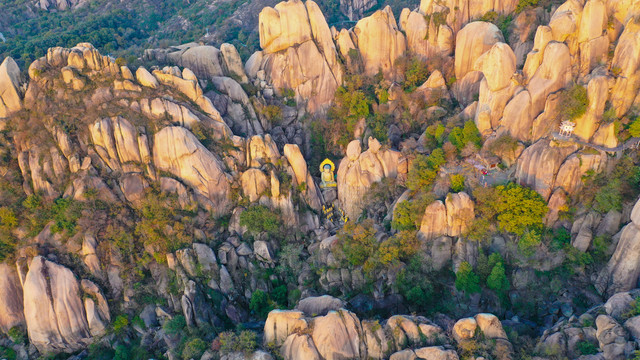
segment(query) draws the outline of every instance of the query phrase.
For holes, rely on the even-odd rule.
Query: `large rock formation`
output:
[[[599,275],[596,283],[596,287],[601,294],[611,295],[620,292],[629,290],[636,287],[640,273],[640,201],[638,201],[633,208],[631,215],[631,222],[623,228],[614,253],[610,259],[606,267]]]
[[[0,331],[6,333],[12,328],[16,326],[25,326],[25,321],[23,309],[23,297],[21,284],[15,269],[4,263],[0,263],[0,294]]]
[[[20,76],[20,70],[15,61],[10,57],[6,57],[0,66],[0,118],[4,118],[9,116],[12,113],[22,109],[22,102],[20,92],[20,84],[19,80]]]
[[[474,204],[470,197],[464,192],[458,193],[449,193],[446,198],[444,203],[439,199],[427,207],[423,216],[419,233],[424,239],[433,240],[443,235],[454,236],[458,236],[464,233],[475,217],[474,208]]]
[[[516,60],[515,55],[509,46],[503,43],[496,43],[486,52],[477,59],[474,64],[473,69],[482,72],[484,77],[480,84],[479,93],[479,98],[475,118],[475,122],[480,132],[486,134],[497,127],[507,103],[513,94],[515,86],[511,81],[516,69]]]
[[[453,55],[454,45],[454,34],[452,29],[446,24],[441,24],[437,22],[434,14],[428,13],[424,13],[422,7],[413,12],[408,9],[404,9],[400,16],[400,28],[406,33],[407,47],[412,53],[422,56],[425,60],[435,55],[446,56]]]
[[[515,10],[518,0],[497,0],[493,1],[479,0],[447,0],[443,1],[435,0],[421,0],[420,7],[420,12],[424,14],[430,14],[433,16],[437,14],[446,18],[446,22],[456,34],[466,24],[484,15],[490,11],[494,11],[498,13],[507,14],[511,13]]]
[[[373,0],[340,0],[340,8],[341,12],[351,20],[356,21],[362,18],[365,12],[370,9],[377,5],[377,2]]]
[[[325,109],[333,98],[336,89],[342,82],[342,70],[339,63],[338,56],[329,28],[323,15],[315,2],[307,1],[306,5],[298,0],[278,3],[274,8],[267,7],[262,10],[259,17],[260,44],[263,49],[259,68],[264,70],[266,81],[270,83],[279,91],[293,89],[299,102],[307,101],[307,110],[313,113]],[[281,71],[287,69],[286,73]]]
[[[212,46],[206,45],[201,45],[194,43],[188,43],[182,45],[166,48],[168,49],[149,49],[144,51],[144,57],[148,60],[155,60],[161,63],[176,65],[188,68],[194,72],[200,78],[205,79],[209,79],[214,76],[224,76],[222,54],[220,50]]]
[[[171,173],[193,188],[200,197],[201,202],[217,214],[221,214],[228,210],[230,193],[230,184],[222,162],[199,142],[193,134],[183,127],[166,127],[154,135],[153,156],[153,162],[157,169]]]
[[[456,34],[455,57],[455,76],[457,80],[453,89],[454,96],[463,104],[470,104],[473,100],[474,96],[478,93],[482,73],[474,70],[474,65],[477,59],[492,48],[495,43],[504,42],[503,34],[495,25],[487,22],[476,21],[468,24]]]
[[[523,151],[522,155],[518,160],[515,176],[519,183],[529,186],[535,190],[547,200],[550,196],[554,186],[556,176],[562,164],[567,157],[577,149],[576,145],[561,147],[553,146],[549,140],[542,139],[537,142]]]
[[[441,327],[421,316],[395,315],[384,321],[375,321],[361,320],[349,310],[341,310],[329,311],[326,315],[304,318],[300,312],[275,310],[269,313],[265,326],[265,343],[280,349],[280,353],[285,360],[330,359],[415,359],[458,360],[458,354],[452,349],[450,344],[442,344],[444,331]],[[489,314],[477,314],[474,318],[462,319],[456,323],[452,330],[454,337],[460,341],[473,338],[477,333],[491,340],[496,354],[510,355],[512,350],[501,323],[496,316]],[[498,357],[503,360],[509,357]],[[464,328],[466,332],[460,336]],[[437,342],[442,346],[434,346]]]
[[[370,137],[368,143],[369,150],[361,152],[361,145],[359,140],[355,140],[350,143],[347,148],[347,155],[340,163],[337,174],[337,181],[338,195],[342,208],[349,217],[354,219],[358,217],[361,212],[365,194],[372,184],[379,181],[384,177],[392,177],[394,178],[407,173],[407,166],[406,159],[397,151],[386,149],[382,149],[380,143],[375,139]]]
[[[630,108],[636,98],[640,84],[640,24],[630,18],[626,23],[624,30],[619,39],[615,51],[611,66],[612,71],[617,75],[614,87],[611,92],[611,105],[618,117],[624,115]]]
[[[64,351],[69,352],[76,351],[85,347],[90,340],[91,335],[84,304],[80,297],[81,291],[77,280],[72,272],[68,269],[38,256],[32,260],[24,281],[24,312],[30,341],[43,353]]]
[[[388,6],[383,9],[377,11],[370,16],[358,21],[353,31],[364,67],[364,74],[372,76],[381,71],[387,79],[393,79],[396,75],[393,66],[396,60],[406,52],[406,39],[398,27],[391,8]]]

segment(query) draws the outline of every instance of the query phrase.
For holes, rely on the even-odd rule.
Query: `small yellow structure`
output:
[[[321,173],[321,181],[320,188],[324,189],[329,188],[337,187],[337,183],[336,183],[334,175],[335,167],[334,163],[330,159],[326,159],[320,164],[319,168]]]

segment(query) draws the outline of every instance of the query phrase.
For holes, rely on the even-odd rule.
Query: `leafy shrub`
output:
[[[461,174],[453,174],[450,176],[451,190],[454,192],[460,192],[464,190],[465,186],[465,176]]]
[[[409,170],[406,185],[410,190],[415,191],[429,189],[436,177],[439,170],[440,166],[446,163],[446,161],[443,150],[438,148],[434,150],[429,156],[422,155],[418,155],[413,161]]]
[[[524,10],[529,7],[534,7],[538,4],[540,0],[519,0],[519,1],[516,7],[515,12],[518,14]]]
[[[446,138],[445,135],[446,127],[441,123],[437,123],[439,124],[434,124],[427,127],[425,131],[425,138],[427,146],[433,148],[441,146],[444,142]]]
[[[411,92],[426,81],[429,75],[428,71],[427,64],[418,57],[414,56],[409,58],[406,65],[406,69],[404,73],[405,80],[403,84],[404,91]]]
[[[480,288],[478,275],[474,272],[472,266],[467,262],[465,261],[460,264],[458,271],[457,270],[456,274],[455,286],[457,290],[464,292],[466,294],[478,293],[481,289]]]
[[[400,271],[397,278],[397,283],[399,292],[405,298],[406,302],[418,310],[423,311],[434,310],[432,306],[434,301],[434,286],[426,269],[426,262],[420,255],[415,255],[410,260],[405,268]]]
[[[510,14],[506,15],[500,14],[494,11],[489,11],[483,15],[480,19],[482,21],[491,22],[499,28],[503,34],[504,39],[508,41],[510,33],[509,28],[513,20],[513,15]]]
[[[16,360],[17,358],[17,353],[11,348],[3,346],[0,346],[0,358],[8,360]]]
[[[166,321],[163,325],[163,329],[167,335],[176,335],[182,332],[186,327],[186,318],[182,315],[176,315],[171,319]]]
[[[272,309],[272,307],[270,304],[269,299],[267,294],[261,290],[257,289],[259,290],[254,291],[252,295],[250,300],[249,309],[256,314],[261,318],[266,318],[268,314]]]
[[[620,190],[621,184],[619,179],[614,179],[609,182],[596,193],[594,200],[594,209],[599,212],[604,214],[611,210],[621,211],[623,198]]]
[[[539,245],[541,241],[541,234],[534,229],[530,229],[525,232],[518,242],[518,249],[520,253],[526,256],[532,256],[535,252]]]
[[[630,308],[628,311],[623,314],[623,318],[627,319],[633,317],[640,315],[640,297],[636,297],[630,304]]]
[[[353,266],[363,266],[367,260],[373,257],[377,245],[377,241],[375,237],[375,230],[373,226],[373,221],[368,219],[361,223],[347,222],[343,228],[338,234],[338,238],[341,244],[343,253],[347,262]]]
[[[241,352],[245,354],[251,353],[257,348],[256,334],[251,331],[246,330],[239,333],[229,332],[231,331],[224,332],[219,335],[220,345],[220,354],[228,354],[234,352]]]
[[[153,191],[148,191],[146,194],[138,213],[140,218],[136,225],[135,233],[142,241],[146,245],[150,246],[160,253],[165,253],[177,250],[192,242],[193,240],[191,235],[187,230],[184,223],[177,220],[180,218],[176,199],[172,197]]]
[[[480,148],[482,144],[482,139],[480,134],[473,120],[469,120],[464,123],[464,128],[456,127],[452,129],[448,136],[448,140],[459,150],[461,150],[466,147],[469,143],[473,144],[476,148]]]
[[[628,130],[630,135],[633,137],[640,137],[640,116],[637,116],[629,126]]]
[[[599,347],[593,343],[587,340],[581,340],[583,341],[579,341],[576,345],[576,348],[579,354],[584,355],[593,355],[599,353]]]
[[[389,117],[380,113],[377,113],[373,116],[368,118],[367,125],[371,131],[371,135],[382,143],[386,142],[388,138],[387,130],[388,130]]]
[[[270,235],[275,235],[282,229],[282,222],[278,214],[263,205],[252,205],[240,214],[240,226],[246,226],[250,233],[257,234],[264,232],[268,233]]]
[[[396,208],[394,212],[391,226],[396,230],[414,230],[420,227],[423,215],[427,206],[435,200],[435,198],[429,194],[421,193],[412,199],[402,201],[396,205]]]
[[[24,330],[20,327],[18,326],[14,326],[8,331],[8,335],[11,340],[12,341],[17,344],[21,344],[25,343],[26,339],[26,334]]]
[[[129,320],[127,316],[125,315],[118,315],[115,319],[112,325],[113,329],[113,332],[117,335],[121,335],[126,331],[128,326],[129,326]]]
[[[510,182],[508,185],[502,185],[492,188],[478,188],[473,192],[476,199],[476,207],[479,217],[492,221],[496,221],[500,230],[510,232],[520,236],[529,228],[541,227],[543,224],[543,218],[548,210],[545,200],[534,190]]]
[[[480,278],[481,282],[486,283],[487,279],[492,272],[495,266],[499,263],[504,263],[504,260],[498,252],[490,254],[488,258],[480,249],[478,256],[476,268],[476,271]]]
[[[507,293],[510,288],[510,284],[508,279],[506,275],[504,266],[502,262],[497,262],[494,266],[490,274],[487,279],[487,287],[495,291],[503,301],[507,299]]]
[[[377,273],[391,267],[396,265],[401,261],[407,261],[415,254],[419,247],[419,242],[414,231],[401,231],[379,244],[376,238],[376,233],[372,219],[368,219],[360,223],[347,222],[343,228],[338,233],[339,244],[337,257],[343,257],[345,262],[349,265],[354,266],[362,266],[365,274],[371,279],[376,278]]]
[[[575,120],[585,113],[589,105],[589,101],[587,91],[585,87],[575,83],[571,88],[562,92],[560,96],[560,101],[561,117],[570,120]]]
[[[207,345],[202,339],[198,338],[194,338],[188,341],[187,341],[182,352],[182,359],[184,360],[195,359],[199,359],[207,349]]]

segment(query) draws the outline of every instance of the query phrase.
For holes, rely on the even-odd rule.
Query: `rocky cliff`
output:
[[[638,166],[640,38],[640,5],[633,1],[573,0],[536,5],[515,1],[422,1],[418,7],[394,14],[389,5],[376,9],[372,2],[344,1],[339,5],[353,22],[351,27],[331,28],[317,2],[293,0],[262,8],[256,33],[261,49],[246,59],[241,48],[225,42],[218,47],[193,43],[147,50],[131,63],[105,55],[89,43],[50,48],[23,70],[8,56],[0,68],[0,357],[27,359],[62,352],[73,358],[117,358],[272,359],[375,359],[544,358],[629,359],[638,346],[636,285],[640,276]],[[330,172],[318,167],[326,157],[337,164]],[[74,5],[68,1],[54,4],[59,10]],[[575,124],[559,131],[563,120]]]

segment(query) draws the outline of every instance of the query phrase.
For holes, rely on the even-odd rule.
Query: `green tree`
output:
[[[477,205],[477,211],[481,218],[497,221],[498,226],[500,230],[510,232],[521,236],[529,228],[543,227],[543,219],[548,210],[545,200],[534,190],[512,183],[505,185],[501,185],[494,188],[478,188],[474,193]]]
[[[246,226],[248,231],[254,235],[263,232],[265,232],[272,236],[278,234],[281,230],[283,226],[282,222],[278,214],[263,205],[252,205],[240,214],[240,218],[239,222],[241,226]]]
[[[493,267],[490,274],[487,279],[487,287],[495,291],[501,299],[505,300],[507,293],[510,288],[510,284],[508,279],[506,275],[504,266],[502,262],[497,262]]]
[[[182,352],[182,360],[199,359],[206,350],[208,346],[202,339],[198,338],[194,338],[188,341],[187,341]]]
[[[534,229],[528,229],[518,241],[518,249],[520,253],[526,256],[532,256],[535,252],[539,245],[541,241],[541,236],[539,232]]]
[[[480,288],[478,275],[474,272],[472,266],[467,262],[465,261],[460,264],[458,271],[457,270],[456,274],[455,286],[457,290],[461,291],[468,295],[469,294],[476,293],[480,292]]]
[[[422,190],[428,190],[431,186],[436,177],[441,165],[445,164],[446,160],[442,149],[439,148],[434,150],[429,156],[419,155],[413,161],[407,177],[407,187],[411,190],[415,191]]]
[[[562,92],[560,96],[560,107],[561,117],[570,120],[575,120],[585,113],[589,105],[589,101],[587,91],[584,86],[577,84],[573,84],[569,89]]]
[[[464,175],[460,174],[453,174],[450,176],[451,190],[454,192],[460,192],[464,190],[465,186],[465,179]]]
[[[629,129],[629,134],[633,137],[640,137],[640,116],[638,116],[630,125],[628,131]]]
[[[265,318],[272,309],[271,304],[270,306],[268,295],[264,291],[257,289],[259,290],[254,291],[252,295],[250,300],[249,309],[259,316],[261,318]]]

